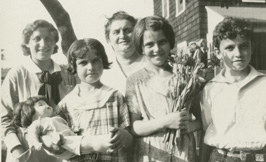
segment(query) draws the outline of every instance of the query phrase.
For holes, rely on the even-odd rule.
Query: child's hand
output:
[[[60,154],[64,152],[66,150],[60,146],[64,145],[63,144],[63,139],[62,135],[59,134],[54,132],[50,132],[52,133],[48,133],[45,135],[41,136],[41,140],[43,143],[43,147],[48,151],[53,154]]]
[[[110,135],[100,135],[93,137],[95,138],[94,141],[91,142],[94,142],[94,151],[99,152],[106,152],[110,146],[110,141],[109,143],[110,139]],[[92,139],[91,139],[89,140],[94,140]]]
[[[126,148],[131,145],[132,139],[132,137],[130,133],[126,130],[122,128],[112,128],[110,131],[112,135],[111,138],[110,143],[111,145],[109,150],[108,148],[108,152],[111,152],[116,151],[124,147],[125,148]]]
[[[87,154],[95,152],[99,152],[106,153],[106,152],[110,146],[110,135],[106,134],[108,135],[100,135],[92,136],[88,135],[88,136],[85,135],[82,139],[80,149],[81,147],[81,153],[83,154]]]
[[[188,133],[193,132],[194,128],[193,130],[193,123],[190,121],[186,121],[184,126],[182,127],[181,132],[183,134],[187,134]]]
[[[190,119],[190,118],[186,110],[184,110],[180,111],[171,113],[166,116],[167,118],[167,122],[166,127],[172,129],[184,129],[186,128],[186,124]]]
[[[201,129],[202,127],[201,122],[198,120],[193,120],[192,115],[193,114],[189,114],[190,119],[184,123],[186,124],[185,125],[183,129],[181,129],[181,133],[184,134],[190,133]]]

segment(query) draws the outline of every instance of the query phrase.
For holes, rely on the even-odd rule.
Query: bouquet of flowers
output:
[[[203,76],[205,76],[205,72],[201,69],[204,67],[204,64],[195,60],[188,54],[183,51],[185,50],[181,50],[178,54],[173,56],[173,60],[171,64],[173,68],[173,76],[169,82],[169,91],[170,89],[169,95],[172,100],[172,102],[170,106],[170,112],[181,111],[182,109],[186,109],[186,111],[190,112],[190,108],[194,98],[199,92],[202,88],[204,84],[206,81]],[[176,140],[177,142],[177,139],[182,137],[180,134],[180,130],[170,129],[168,129],[166,134],[164,138],[164,142],[168,143],[170,147],[171,146],[177,145]]]

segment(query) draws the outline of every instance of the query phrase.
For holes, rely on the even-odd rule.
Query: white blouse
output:
[[[250,74],[242,81],[238,83],[230,83],[221,73],[209,82],[204,89],[201,101],[202,114],[203,126],[206,131],[204,142],[209,145],[219,148],[223,148],[231,150],[259,150],[266,146],[266,78],[265,74],[259,73],[252,66],[251,69]]]

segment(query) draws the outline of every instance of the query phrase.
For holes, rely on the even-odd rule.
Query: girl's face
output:
[[[135,49],[132,42],[132,35],[133,27],[130,21],[126,20],[114,20],[110,26],[109,41],[108,41],[112,47],[115,52],[116,53],[121,55],[126,58],[128,58],[133,54]]]
[[[54,51],[56,44],[54,36],[49,30],[48,28],[44,27],[39,27],[33,32],[29,40],[29,42],[27,45],[28,49],[29,48],[31,53],[31,57],[33,61],[42,61],[49,60]]]
[[[43,100],[40,100],[34,104],[35,112],[34,117],[33,115],[33,119],[38,119],[39,117],[41,118],[48,117],[52,117],[54,113],[54,109],[50,106]]]
[[[96,55],[96,50],[94,49],[90,49],[89,51],[80,58],[77,58],[76,63],[77,67],[77,72],[78,76],[82,82],[90,84],[92,84],[100,82],[100,78],[103,72],[103,63],[101,57],[98,55]]]
[[[165,64],[170,53],[170,44],[162,30],[154,31],[147,30],[144,32],[143,39],[143,53],[146,57],[150,64],[154,65],[159,67],[164,65]]]

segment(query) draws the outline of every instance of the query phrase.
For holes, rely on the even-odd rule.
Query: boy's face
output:
[[[92,84],[96,83],[100,81],[100,78],[103,72],[103,63],[101,57],[98,55],[96,55],[96,50],[94,49],[90,49],[90,51],[83,55],[82,58],[78,58],[76,61],[78,78],[79,77],[81,81],[82,82]]]
[[[48,28],[44,27],[39,27],[33,32],[27,45],[31,52],[31,58],[34,60],[38,61],[42,61],[49,60],[54,51],[56,44],[54,36],[49,30]]]
[[[231,39],[225,39],[220,42],[220,52],[219,54],[221,59],[223,60],[226,71],[227,70],[239,71],[240,72],[246,70],[250,62],[252,53],[251,41],[248,39],[244,39],[243,37],[239,36],[235,37],[237,38]]]

